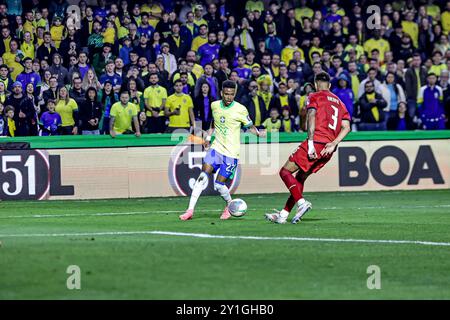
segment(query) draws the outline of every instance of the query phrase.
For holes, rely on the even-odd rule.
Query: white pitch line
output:
[[[23,234],[8,234],[0,235],[0,238],[18,238],[41,237],[66,237],[103,236],[154,235],[176,236],[183,237],[218,239],[249,240],[267,240],[272,241],[276,240],[289,241],[327,242],[346,243],[361,243],[384,244],[408,244],[417,245],[440,246],[450,246],[450,242],[436,242],[428,241],[406,240],[384,240],[362,239],[350,239],[328,238],[293,237],[273,237],[251,236],[216,235],[209,234],[176,232],[164,231],[112,231],[110,232],[75,233],[71,233]]]
[[[16,215],[6,216],[0,216],[0,219],[13,219],[17,218],[21,219],[28,218],[62,218],[67,217],[90,216],[110,216],[131,215],[135,215],[155,213],[182,213],[185,211],[175,210],[169,210],[167,211],[151,211],[129,212],[116,212],[94,213],[79,213],[57,214],[42,214],[24,215],[20,215],[14,216]],[[215,209],[213,210],[197,210],[197,212],[219,212],[224,210]],[[256,210],[255,208],[251,210]]]
[[[21,215],[17,215],[1,216],[0,214],[0,219],[28,219],[51,218],[80,217],[78,216],[111,216],[134,215],[149,214],[158,213],[162,214],[167,213],[182,213],[185,211],[177,210],[162,210],[158,211],[149,211],[127,212],[115,212],[93,213],[78,213],[56,214],[41,214]],[[444,204],[440,205],[427,205],[407,206],[409,205],[395,207],[391,206],[388,207],[384,206],[376,206],[354,207],[319,207],[315,210],[324,210],[328,211],[337,210],[362,210],[385,209],[412,209],[435,208],[449,208],[450,204]],[[221,212],[221,209],[212,209],[210,210],[196,210],[196,212]],[[248,211],[265,211],[260,209],[248,209]]]

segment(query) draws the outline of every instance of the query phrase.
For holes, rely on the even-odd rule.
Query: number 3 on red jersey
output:
[[[332,130],[336,130],[338,119],[338,114],[339,110],[336,106],[332,105],[330,105],[333,110],[334,110],[334,114],[330,117],[332,118],[332,122],[328,125]]]

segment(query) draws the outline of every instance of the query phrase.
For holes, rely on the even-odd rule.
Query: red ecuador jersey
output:
[[[328,143],[333,141],[338,135],[341,130],[341,126],[342,120],[350,120],[350,116],[343,102],[335,95],[329,91],[323,90],[318,92],[310,94],[306,103],[307,109],[316,109],[315,123],[314,142],[323,143]]]

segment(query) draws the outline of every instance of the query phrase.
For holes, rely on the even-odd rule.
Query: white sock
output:
[[[221,183],[217,181],[215,181],[214,187],[220,194],[222,198],[226,201],[227,205],[231,202],[231,196],[228,188],[226,185]]]
[[[209,179],[207,174],[205,172],[201,172],[201,173],[198,178],[194,185],[191,196],[188,209],[193,210],[194,209],[199,198],[203,190],[208,184]]]
[[[298,208],[299,208],[305,203],[305,199],[303,198],[301,198],[297,203]]]
[[[281,218],[285,219],[289,216],[289,212],[284,209],[280,211],[279,214]]]

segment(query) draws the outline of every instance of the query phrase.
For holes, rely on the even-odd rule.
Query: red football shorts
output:
[[[323,157],[319,154],[325,148],[325,144],[319,143],[314,143],[315,148],[318,158],[313,160],[309,159],[308,154],[308,145],[307,141],[304,141],[291,155],[289,158],[289,161],[296,163],[304,173],[316,173],[331,159],[331,155]]]

